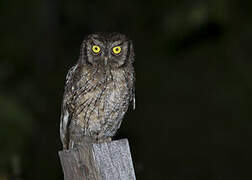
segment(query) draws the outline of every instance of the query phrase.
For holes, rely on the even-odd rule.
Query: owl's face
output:
[[[127,63],[129,57],[133,50],[131,41],[124,35],[116,33],[99,33],[95,34],[92,34],[87,37],[84,41],[82,47],[82,51],[84,55],[84,59],[85,59],[87,63],[93,66],[108,67],[117,68],[122,66]]]

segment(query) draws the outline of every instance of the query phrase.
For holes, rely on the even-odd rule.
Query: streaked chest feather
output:
[[[73,101],[75,108],[74,119],[79,119],[78,124],[83,127],[87,127],[87,124],[92,126],[92,124],[97,124],[98,121],[100,125],[105,122],[109,119],[111,120],[119,118],[124,115],[128,107],[129,101],[129,92],[130,90],[127,83],[126,77],[123,70],[115,70],[117,71],[110,70],[103,74],[97,74],[94,76],[90,75],[85,78],[81,79],[77,84],[79,90],[77,93],[76,99]]]

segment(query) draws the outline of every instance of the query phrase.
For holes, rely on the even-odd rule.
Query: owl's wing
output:
[[[132,96],[132,103],[133,109],[134,111],[136,107],[135,96],[135,88],[133,88],[133,96],[132,94],[133,98]]]
[[[135,74],[134,70],[132,74],[131,74],[132,88],[132,95],[131,99],[133,108],[134,111],[136,107],[135,94]]]
[[[77,65],[76,65],[71,68],[70,69],[67,74],[66,79],[65,89],[63,97],[63,101],[62,105],[60,123],[60,137],[63,145],[63,149],[67,149],[68,147],[69,140],[68,127],[70,123],[71,119],[71,113],[72,115],[71,108],[72,98],[74,93],[73,85],[74,75],[77,68]]]

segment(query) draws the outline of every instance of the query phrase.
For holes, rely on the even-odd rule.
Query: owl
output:
[[[128,109],[129,105],[132,104],[135,110],[135,91],[134,84],[135,80],[133,64],[134,60],[134,50],[132,41],[122,34],[118,33],[95,33],[87,36],[82,43],[79,58],[76,64],[68,71],[63,99],[60,124],[60,135],[63,146],[63,149],[75,148],[86,136],[94,142],[101,142],[110,141],[120,127],[123,117]]]

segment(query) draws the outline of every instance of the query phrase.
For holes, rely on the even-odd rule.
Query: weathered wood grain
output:
[[[67,180],[136,180],[131,156],[128,140],[126,139],[122,139],[114,141],[101,143],[90,143],[84,141],[79,147],[74,149],[62,151],[59,152],[60,159],[64,174],[64,179]]]

